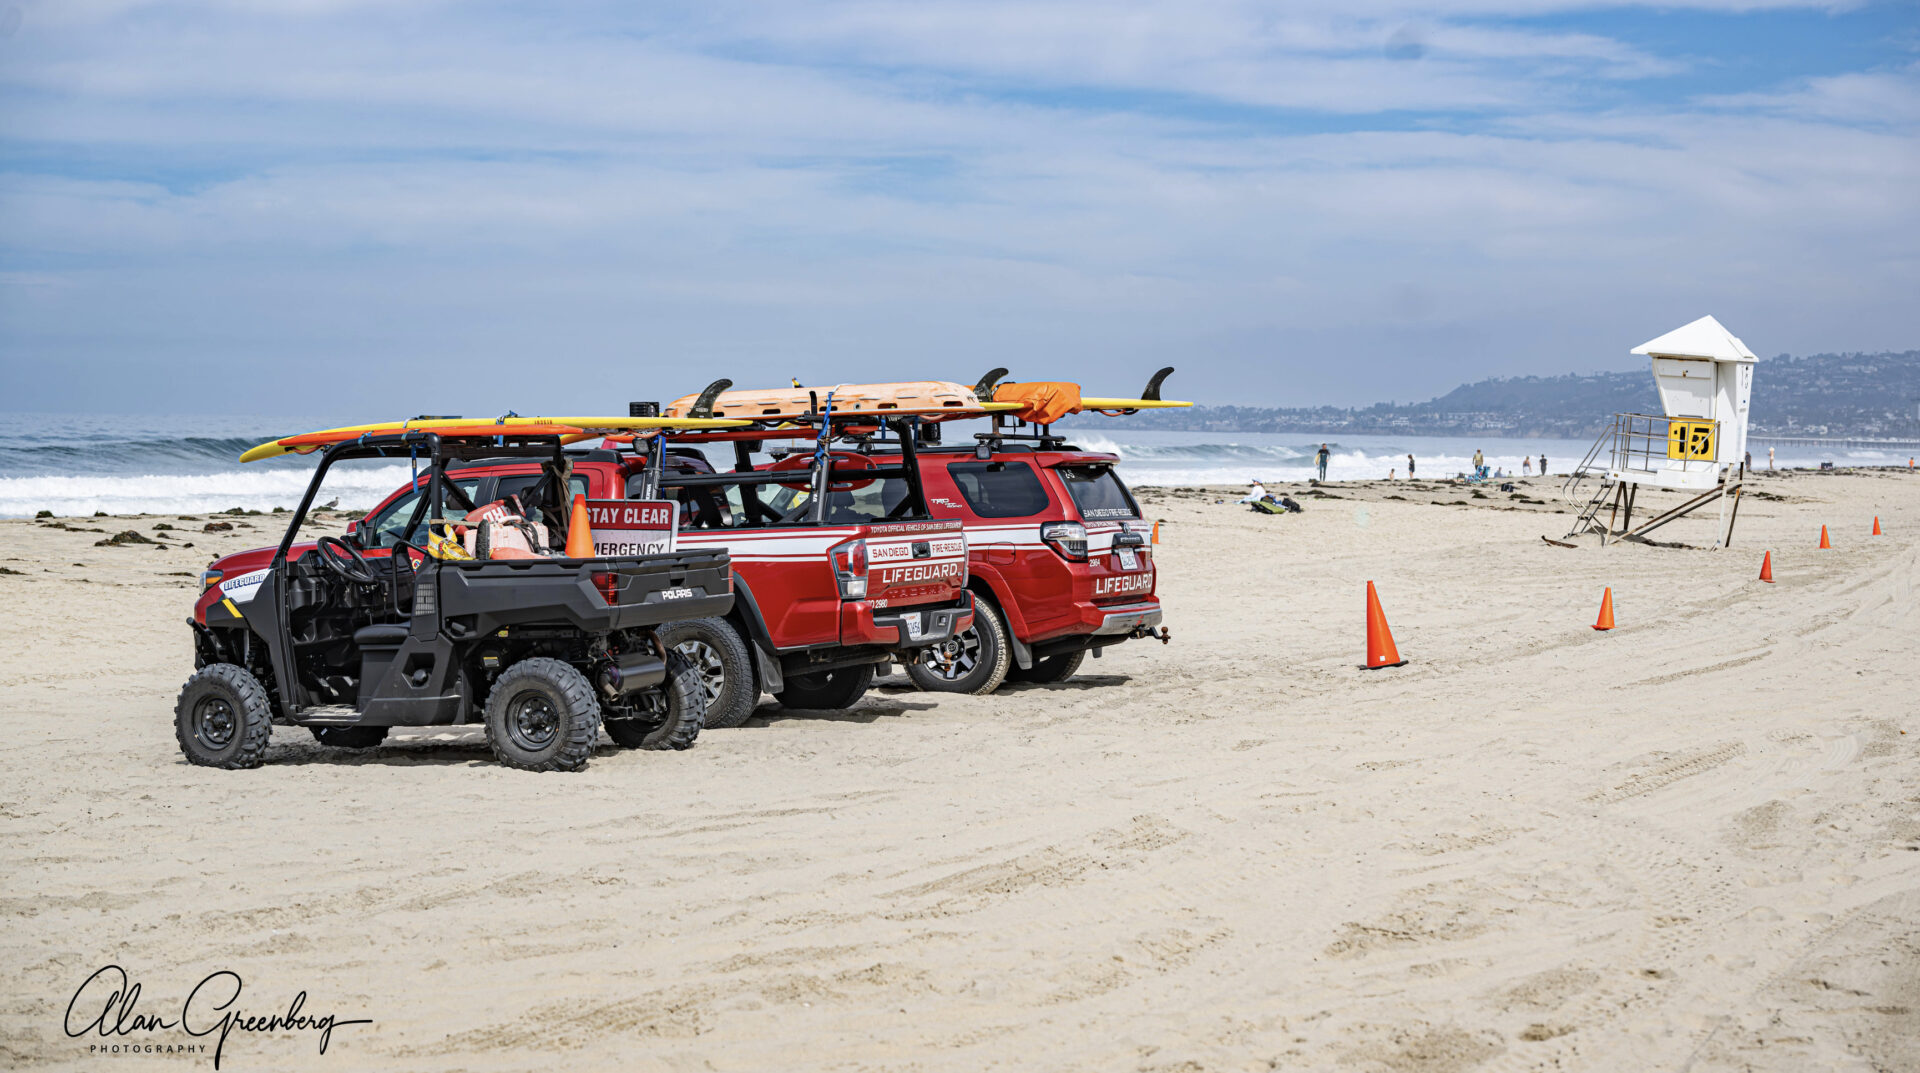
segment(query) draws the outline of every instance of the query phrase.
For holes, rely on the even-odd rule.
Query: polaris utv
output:
[[[705,704],[694,669],[654,633],[662,622],[726,614],[733,602],[729,557],[721,548],[587,558],[560,554],[569,525],[569,465],[558,437],[503,429],[504,436],[448,435],[427,431],[359,435],[327,447],[278,547],[264,565],[238,573],[226,559],[208,572],[193,620],[196,671],[179,694],[175,733],[188,762],[229,769],[260,765],[274,724],[307,726],[321,743],[351,747],[378,745],[391,727],[483,723],[488,744],[501,763],[528,770],[578,770],[587,764],[602,723],[618,744],[685,748],[700,730]],[[336,463],[362,459],[409,460],[422,471],[407,516],[377,533],[356,529],[295,544],[323,481]],[[462,469],[503,462],[537,467],[538,476],[499,502],[478,504]],[[484,534],[510,521],[523,549],[511,558],[488,558]]]

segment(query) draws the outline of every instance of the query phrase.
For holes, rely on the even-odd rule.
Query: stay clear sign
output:
[[[676,504],[664,501],[622,500],[588,500],[586,504],[595,544],[595,555],[604,557],[671,553],[677,549]]]

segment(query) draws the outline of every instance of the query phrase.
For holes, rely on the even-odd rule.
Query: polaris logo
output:
[[[659,597],[663,600],[676,600],[690,598],[695,595],[694,590],[685,587],[663,589]]]
[[[883,585],[890,585],[947,578],[959,579],[962,575],[962,564],[955,562],[896,568],[881,572],[881,581]]]

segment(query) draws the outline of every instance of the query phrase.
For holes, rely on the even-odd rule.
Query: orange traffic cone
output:
[[[1878,536],[1883,535],[1880,524],[1879,518],[1875,515],[1872,531],[1872,535]]]
[[[585,495],[576,493],[574,497],[565,548],[565,557],[570,558],[595,558],[594,538],[591,531]]]
[[[1606,587],[1598,618],[1592,628],[1597,631],[1607,631],[1613,629],[1615,625],[1614,621],[1613,606],[1610,587]]]
[[[1366,597],[1367,668],[1372,669],[1404,665],[1407,661],[1401,659],[1379,602],[1373,581],[1367,581]]]
[[[1766,583],[1773,583],[1774,579],[1772,573],[1770,551],[1767,551],[1763,557],[1763,562],[1759,576],[1759,580]]]
[[[1831,549],[1827,527],[1823,525],[1821,531],[1820,539],[1818,547],[1821,549]]]

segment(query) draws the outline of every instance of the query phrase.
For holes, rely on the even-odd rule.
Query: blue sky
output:
[[[0,409],[394,414],[588,408],[684,393],[719,375],[751,383],[974,376],[995,365],[1022,379],[1076,378],[1110,394],[1171,363],[1178,394],[1204,401],[1293,405],[1422,399],[1483,376],[1635,367],[1630,347],[1710,311],[1764,355],[1920,347],[1920,7],[1905,3],[1569,3],[1552,0],[1219,2],[517,3],[416,0],[0,0]]]

